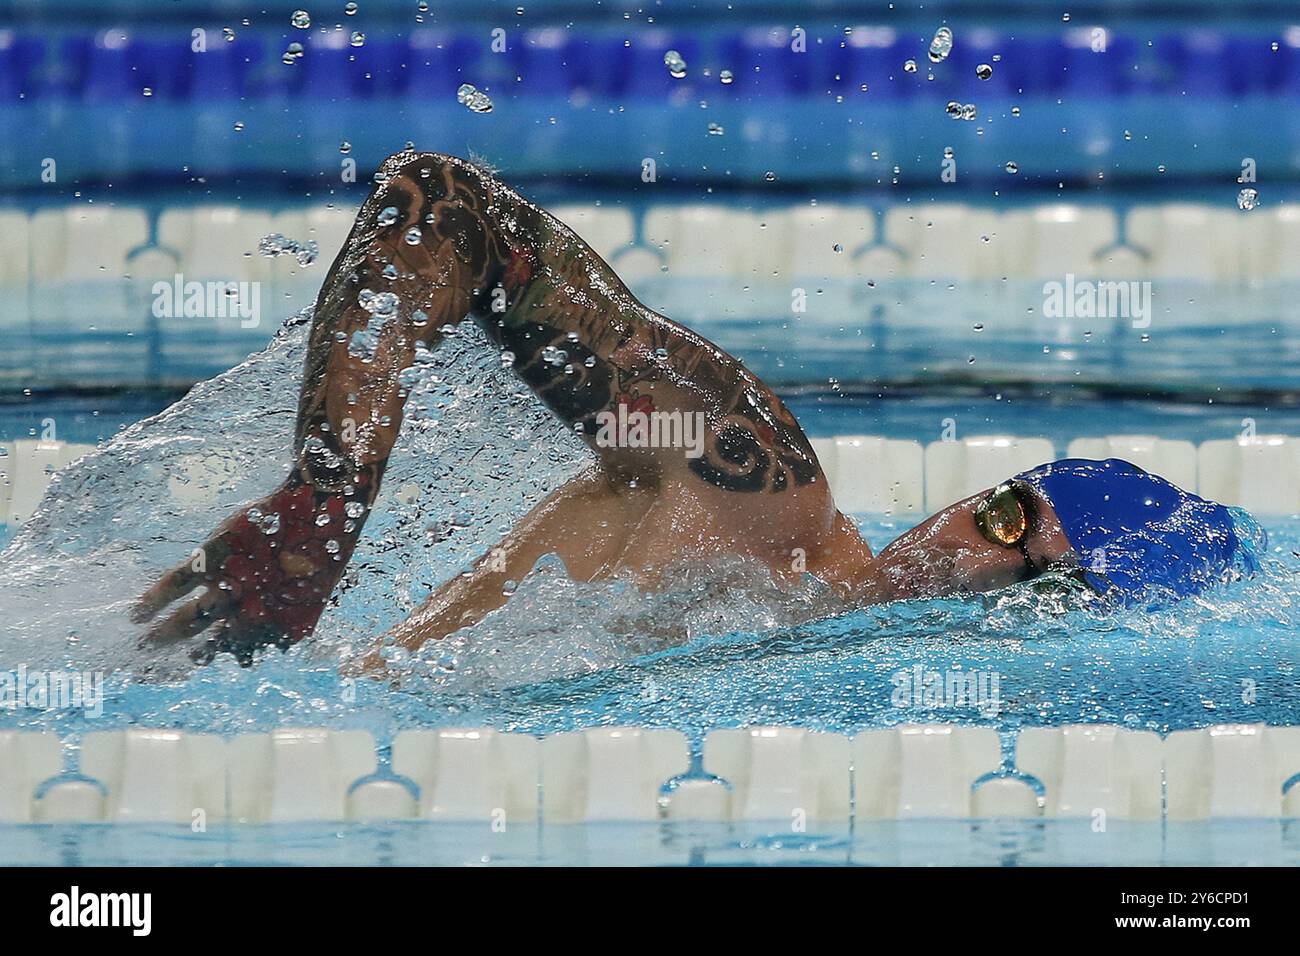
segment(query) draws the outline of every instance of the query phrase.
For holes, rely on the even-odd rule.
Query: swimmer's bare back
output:
[[[791,578],[806,570],[849,592],[871,555],[852,523],[836,510],[814,452],[794,418],[774,394],[732,357],[701,337],[639,304],[607,264],[568,228],[472,163],[440,154],[403,152],[386,159],[318,298],[309,342],[296,431],[296,464],[283,486],[229,518],[193,558],[165,576],[139,600],[136,619],[144,621],[201,586],[207,589],[152,626],[147,637],[165,642],[204,635],[197,659],[230,650],[245,664],[260,645],[289,646],[311,633],[357,543],[400,427],[405,396],[398,373],[412,364],[418,342],[434,349],[447,325],[472,315],[499,349],[513,353],[513,368],[555,414],[584,435],[599,463],[545,499],[470,570],[451,579],[393,633],[399,643],[411,648],[470,624],[506,602],[506,582],[521,579],[545,553],[558,554],[574,579],[592,580],[623,572],[654,588],[664,570],[684,560],[720,554],[748,555],[766,562],[778,577]],[[604,412],[617,414],[623,412],[703,414],[704,447],[628,447],[633,441],[597,441]],[[369,329],[374,337],[357,347],[352,336]]]

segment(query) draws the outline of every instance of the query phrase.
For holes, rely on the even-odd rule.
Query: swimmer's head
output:
[[[1231,510],[1215,502],[1206,500],[1122,460],[1067,459],[1038,467],[1017,477],[1050,502],[1073,549],[1084,578],[1097,592],[1121,603],[1145,602],[1154,598],[1177,598],[1199,593],[1224,579],[1226,571],[1243,561],[1254,568],[1250,549],[1244,549]]]
[[[1083,580],[1100,594],[1124,604],[1195,594],[1223,579],[1225,571],[1243,558],[1243,551],[1230,510],[1185,491],[1122,460],[1094,461],[1070,458],[1034,469],[948,507],[899,538],[880,554],[874,566],[876,598],[896,599],[993,590],[1058,569]]]
[[[1071,563],[1073,550],[1050,503],[1029,483],[1013,479],[947,507],[898,538],[880,553],[872,565],[870,592],[872,600],[892,600],[941,596],[950,594],[993,590],[1041,575],[1046,569]]]

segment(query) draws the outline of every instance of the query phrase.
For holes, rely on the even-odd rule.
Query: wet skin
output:
[[[399,373],[413,363],[417,345],[435,349],[446,326],[472,316],[499,350],[513,354],[512,369],[556,415],[585,436],[596,460],[592,468],[546,498],[472,568],[445,583],[388,637],[409,649],[473,623],[507,601],[504,584],[521,579],[545,553],[559,554],[572,578],[590,580],[630,573],[646,588],[660,587],[673,566],[722,554],[747,556],[765,563],[777,579],[794,582],[806,571],[829,583],[849,605],[1000,588],[1069,558],[1069,546],[1048,503],[1029,500],[1024,538],[1013,547],[987,537],[975,515],[987,493],[956,503],[905,534],[875,557],[852,521],[838,511],[812,447],[794,417],[775,394],[727,352],[637,302],[608,265],[569,229],[482,169],[455,157],[410,151],[386,159],[316,302],[300,399],[293,469],[281,487],[227,519],[192,558],[164,576],[137,602],[136,620],[152,622],[147,641],[198,640],[192,654],[201,661],[228,651],[247,664],[261,645],[289,646],[313,630],[362,533],[401,423],[405,397]],[[702,454],[691,458],[679,447],[605,447],[595,442],[601,412],[700,413],[707,424]],[[377,312],[384,319],[371,356],[348,349],[353,333],[372,325]],[[395,294],[394,306],[378,308],[373,295]]]

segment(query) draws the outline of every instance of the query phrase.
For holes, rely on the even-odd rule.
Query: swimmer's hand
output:
[[[143,640],[168,643],[207,633],[205,642],[190,655],[204,664],[222,651],[230,651],[245,665],[251,662],[255,651],[266,644],[284,648],[306,637],[313,630],[354,548],[362,521],[348,517],[347,498],[320,492],[310,486],[292,480],[272,494],[250,505],[228,519],[185,563],[165,575],[139,599],[132,616],[137,623],[147,622],[168,606],[203,586],[204,592],[152,626]]]

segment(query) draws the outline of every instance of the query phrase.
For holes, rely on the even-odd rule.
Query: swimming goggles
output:
[[[1032,496],[1021,483],[1008,481],[998,485],[975,509],[974,518],[981,535],[989,542],[1005,548],[1017,548],[1024,562],[1025,572],[1021,580],[1027,580],[1042,573],[1029,555],[1027,541],[1031,525],[1031,517],[1036,509]]]

